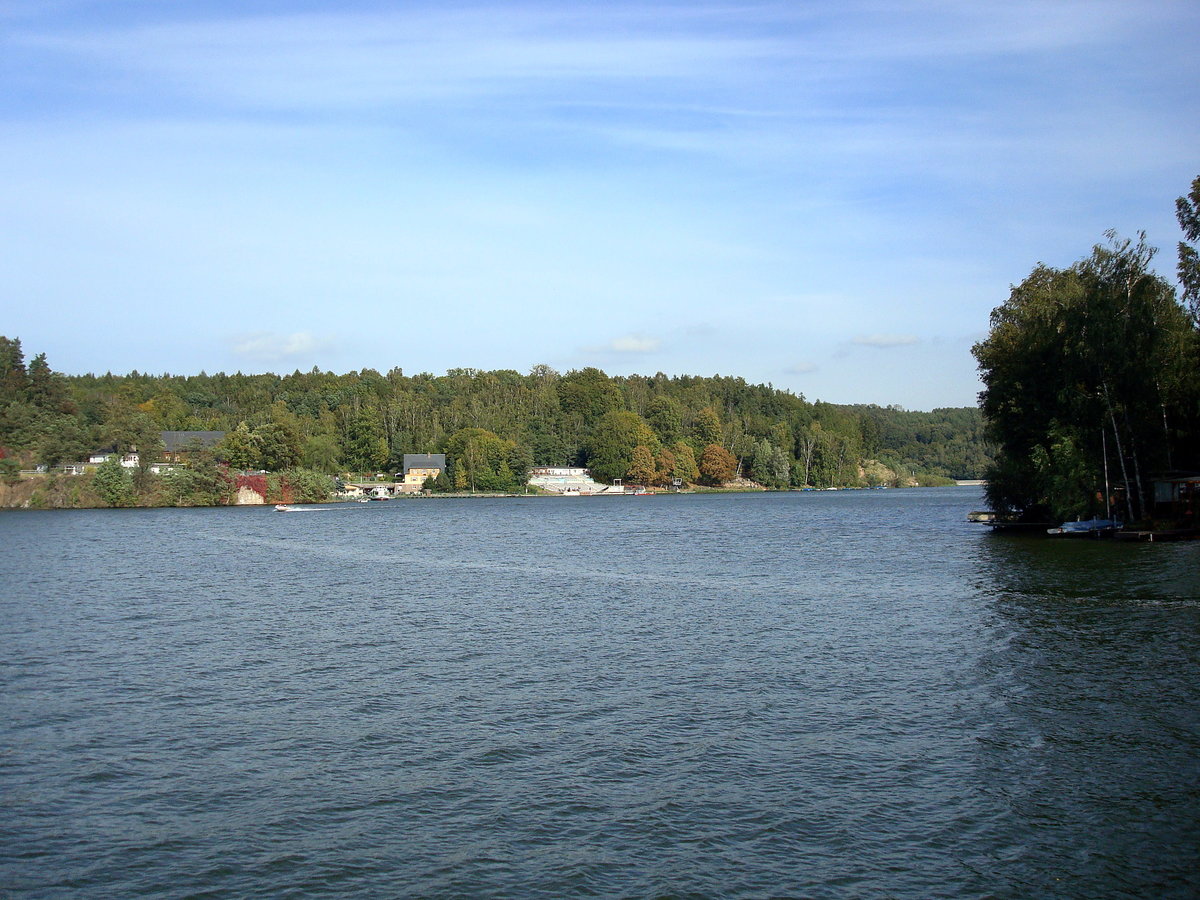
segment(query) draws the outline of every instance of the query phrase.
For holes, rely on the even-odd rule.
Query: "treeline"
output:
[[[162,431],[226,431],[215,455],[233,469],[278,471],[299,468],[329,473],[400,472],[404,453],[447,453],[450,467],[441,489],[507,490],[523,485],[531,465],[583,465],[601,482],[623,477],[635,483],[722,481],[740,473],[769,487],[853,485],[888,479],[879,466],[864,475],[864,462],[877,459],[903,479],[978,478],[989,461],[979,413],[973,408],[912,412],[896,408],[836,406],[731,377],[610,376],[594,367],[563,373],[541,365],[531,371],[456,369],[439,376],[367,369],[341,374],[314,370],[289,374],[105,375],[66,376],[52,372],[43,353],[26,364],[19,339],[0,338],[0,450],[23,466],[56,466],[77,461],[100,448],[154,457]]]

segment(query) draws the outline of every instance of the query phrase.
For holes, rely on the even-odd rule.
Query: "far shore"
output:
[[[817,493],[880,490],[906,490],[919,485],[902,487],[878,486],[852,486],[817,488],[792,488],[784,490],[771,490],[744,483],[726,486],[691,485],[681,490],[651,489],[643,493],[600,492],[585,494],[564,494],[536,489],[525,492],[425,492],[403,493],[381,500],[342,495],[320,500],[238,502],[211,504],[170,505],[158,504],[119,506],[35,502],[29,489],[29,482],[15,484],[0,484],[0,510],[159,509],[268,508],[278,506],[307,507],[394,502],[409,500],[466,499],[530,499],[553,498],[557,499],[667,496],[679,494],[690,495],[720,495],[762,493]],[[983,485],[982,481],[959,481],[942,487]]]

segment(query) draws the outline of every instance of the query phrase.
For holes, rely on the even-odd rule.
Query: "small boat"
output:
[[[1089,520],[1069,522],[1065,522],[1058,526],[1047,529],[1047,534],[1053,535],[1076,536],[1088,536],[1093,535],[1097,536],[1115,533],[1123,527],[1123,522],[1116,520],[1094,518]]]
[[[289,505],[285,504],[277,504],[274,510],[284,512],[289,511],[293,511],[293,507]]]

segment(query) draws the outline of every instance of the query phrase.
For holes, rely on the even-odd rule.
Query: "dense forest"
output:
[[[308,471],[332,474],[398,472],[405,453],[447,453],[450,470],[438,489],[513,490],[524,483],[531,465],[587,465],[599,481],[624,478],[637,483],[721,483],[739,475],[771,488],[930,483],[944,478],[978,478],[989,461],[979,410],[969,408],[915,412],[891,407],[831,405],[732,377],[610,376],[593,367],[562,373],[541,365],[529,372],[456,369],[441,375],[365,370],[339,374],[314,370],[289,374],[107,375],[67,376],[53,372],[43,353],[26,362],[19,338],[1,338],[0,347],[0,461],[9,473],[42,465],[49,471],[105,448],[119,453],[137,449],[144,469],[156,456],[162,431],[226,431],[207,463],[231,470]]]
[[[1183,295],[1149,267],[1156,253],[1139,233],[1137,240],[1121,239],[1113,232],[1087,256],[1066,269],[1039,264],[992,315],[990,335],[974,348],[985,386],[980,398],[990,436],[998,450],[987,475],[989,501],[996,512],[1028,521],[1059,521],[1089,515],[1142,523],[1157,516],[1154,480],[1188,481],[1200,468],[1200,260],[1195,245],[1200,239],[1200,176],[1175,206],[1186,241],[1178,244],[1178,275]],[[1182,493],[1172,516],[1194,520],[1196,510]]]

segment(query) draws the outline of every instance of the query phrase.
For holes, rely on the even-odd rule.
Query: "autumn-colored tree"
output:
[[[668,448],[663,446],[655,457],[655,471],[653,485],[666,485],[671,483],[676,465],[676,455]]]
[[[651,448],[641,443],[632,450],[632,460],[627,473],[627,477],[632,484],[648,485],[654,483],[656,470],[654,456]]]
[[[712,485],[719,485],[732,479],[736,471],[737,465],[737,460],[731,453],[718,444],[710,444],[703,449],[699,463],[699,472],[705,483]]]

